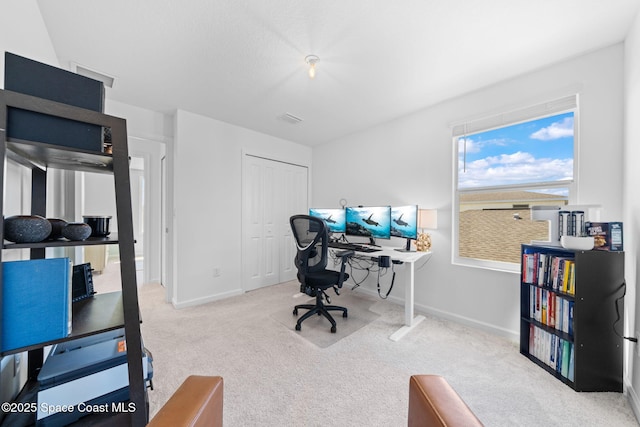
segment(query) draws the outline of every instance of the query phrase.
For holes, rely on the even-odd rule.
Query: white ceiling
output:
[[[637,12],[640,0],[403,0],[186,0],[37,0],[61,66],[71,68],[74,63],[117,77],[113,88],[107,90],[107,98],[165,113],[182,109],[310,146],[324,143],[491,84],[572,57],[622,41]],[[315,80],[308,78],[304,57],[310,53],[320,56]],[[286,112],[304,119],[294,126],[278,118]]]

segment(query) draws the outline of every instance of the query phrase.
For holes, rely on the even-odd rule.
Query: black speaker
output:
[[[4,89],[103,113],[104,103],[104,86],[102,82],[74,73],[26,58],[7,52],[5,52],[5,74]],[[103,150],[103,130],[101,126],[79,122],[63,118],[18,109],[10,108],[8,112],[8,126],[7,133],[10,138],[47,143],[100,152]]]
[[[73,266],[72,287],[72,301],[75,302],[91,297],[95,294],[93,283],[92,271],[90,263],[81,264]]]

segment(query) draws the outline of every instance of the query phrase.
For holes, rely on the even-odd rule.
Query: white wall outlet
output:
[[[219,277],[221,273],[220,272],[220,268],[218,267],[214,267],[213,270],[213,277]]]

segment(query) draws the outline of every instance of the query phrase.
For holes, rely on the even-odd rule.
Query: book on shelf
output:
[[[543,290],[541,288],[531,285],[529,286],[530,298],[529,317],[537,321],[542,321],[541,309],[542,305],[542,294]]]
[[[567,267],[569,262],[564,258],[559,260],[558,275],[558,289],[562,292],[567,294],[568,284],[569,271]]]
[[[554,261],[556,265],[553,278],[553,288],[557,291],[566,293],[565,273],[565,269],[567,264],[567,258],[557,256],[559,257],[555,257]]]
[[[570,351],[569,363],[568,368],[568,373],[567,377],[572,383],[575,379],[575,350],[573,345],[572,344]]]
[[[551,264],[551,269],[550,273],[549,284],[554,290],[558,290],[558,282],[557,277],[558,279],[559,265],[559,258],[557,257],[552,257]]]
[[[573,336],[573,318],[574,302],[561,294],[552,291],[535,285],[528,285],[529,299],[529,304],[528,311],[529,319],[539,322],[544,325]]]
[[[522,279],[523,283],[534,284],[542,287],[546,287],[558,292],[575,295],[575,260],[570,257],[535,252],[533,253],[524,253],[522,261]]]
[[[537,259],[538,257],[537,268],[537,279],[536,283],[540,286],[544,286],[545,282],[544,268],[546,256],[547,255],[543,253],[539,253]]]
[[[566,333],[569,333],[569,315],[570,301],[565,299],[563,301],[563,316],[562,331]]]
[[[565,340],[562,340],[562,347],[561,372],[560,372],[563,377],[568,378],[569,376],[569,360],[571,356],[571,343]]]
[[[571,260],[569,263],[569,276],[567,282],[567,293],[571,295],[575,295],[575,261]]]
[[[534,261],[534,254],[524,253],[522,261],[522,279],[524,283],[533,283]]]
[[[573,352],[573,343],[530,323],[529,330],[529,346],[528,353],[546,365],[552,370],[572,381],[574,377],[574,366],[575,364]]]
[[[567,315],[568,321],[567,328],[567,332],[569,335],[573,336],[574,330],[573,332],[574,314],[574,301],[568,301],[568,317]]]
[[[548,292],[544,289],[542,289],[541,296],[541,317],[540,321],[544,324],[546,325],[548,320],[547,316],[548,316],[547,310]]]
[[[556,301],[556,294],[553,292],[549,292],[547,304],[548,306],[547,311],[548,315],[548,319],[547,323],[549,327],[555,328],[555,313],[556,309],[555,305]]]
[[[72,264],[69,258],[47,258],[38,259],[2,262],[2,322],[0,342],[0,350],[4,352],[41,343],[48,342],[67,337],[71,331],[71,307]]]
[[[555,325],[554,327],[558,330],[562,331],[563,329],[563,314],[564,300],[561,296],[557,295],[555,297]]]

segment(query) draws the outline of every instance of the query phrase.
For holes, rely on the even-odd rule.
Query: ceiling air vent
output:
[[[73,62],[72,63],[73,68],[75,68],[75,72],[80,75],[91,78],[95,80],[103,82],[104,85],[109,88],[112,88],[115,80],[115,77],[110,76],[106,74],[93,70]]]
[[[289,113],[285,113],[278,117],[280,119],[290,124],[297,124],[303,121],[303,119]]]

